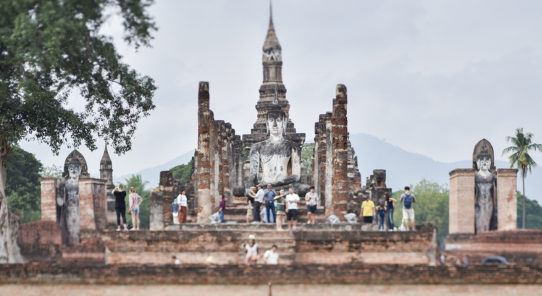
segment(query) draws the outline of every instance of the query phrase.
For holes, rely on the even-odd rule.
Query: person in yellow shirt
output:
[[[369,196],[365,196],[361,206],[362,213],[363,223],[368,224],[372,224],[374,215],[375,215],[375,205],[373,201],[369,199]]]

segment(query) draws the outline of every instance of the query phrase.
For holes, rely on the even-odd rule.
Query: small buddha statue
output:
[[[57,220],[62,230],[63,241],[69,245],[75,245],[79,243],[80,223],[79,196],[79,178],[81,174],[82,164],[72,151],[72,158],[67,168],[68,174],[60,183],[57,192],[57,197],[56,201],[57,205]]]

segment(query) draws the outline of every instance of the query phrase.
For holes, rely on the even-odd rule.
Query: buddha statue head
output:
[[[267,118],[266,122],[267,130],[269,135],[272,140],[282,140],[282,138],[286,129],[287,123],[288,121],[284,112],[279,106],[274,107],[269,110],[267,114]]]
[[[68,178],[71,179],[78,179],[81,173],[82,167],[82,165],[78,158],[79,157],[72,157],[67,169],[68,171]]]
[[[493,147],[490,142],[485,139],[481,139],[476,145],[473,152],[473,168],[478,171],[487,172],[495,172],[494,157]]]

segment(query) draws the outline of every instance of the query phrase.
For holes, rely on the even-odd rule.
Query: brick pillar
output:
[[[331,135],[333,151],[333,165],[332,188],[332,201],[333,213],[341,219],[344,219],[343,215],[347,213],[348,181],[348,141],[347,118],[347,91],[345,85],[339,84],[336,89],[336,97],[333,101],[333,108],[331,120]]]
[[[475,234],[475,169],[457,169],[450,172],[449,210],[449,234],[460,233]]]
[[[497,208],[498,230],[513,230],[517,229],[517,169],[497,169]]]
[[[54,178],[40,178],[41,188],[41,220],[46,221],[52,221],[57,222],[56,211],[56,199],[58,179]]]
[[[89,178],[81,178],[79,181],[79,197],[80,219],[80,229],[97,230],[101,230],[105,229],[106,222],[107,198],[105,191],[105,180]]]
[[[198,182],[197,191],[198,206],[197,211],[197,223],[204,223],[208,222],[208,218],[212,213],[212,208],[210,192],[210,187],[211,169],[209,145],[212,120],[212,114],[209,108],[209,86],[208,82],[200,82],[199,86],[198,103],[198,133],[197,166],[196,170]]]

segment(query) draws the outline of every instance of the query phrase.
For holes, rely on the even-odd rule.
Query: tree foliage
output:
[[[542,229],[542,206],[535,200],[529,199],[528,196],[525,200],[526,206],[526,223],[525,228],[532,229]],[[517,224],[521,226],[522,216],[522,208],[518,206],[517,209]],[[518,199],[518,203],[523,200],[524,196],[518,191],[517,193]]]
[[[413,205],[415,213],[415,224],[434,223],[438,228],[438,237],[441,242],[449,233],[449,189],[445,186],[423,179],[417,185],[411,186],[411,192],[416,196],[416,201]],[[402,205],[400,202],[400,197],[405,191],[396,191],[393,195],[398,201],[396,209],[394,213],[394,220],[396,225],[400,225],[402,220]]]
[[[185,182],[190,182],[191,175],[193,164],[193,159],[192,159],[186,164],[182,164],[174,167],[170,169],[170,171],[175,179],[179,179],[184,181]]]
[[[135,191],[143,198],[143,200],[140,206],[140,215],[139,213],[140,221],[140,227],[143,229],[148,229],[150,224],[150,191],[145,189],[146,181],[143,181],[141,175],[132,175],[131,177],[125,180],[125,187],[127,191],[127,195],[125,201],[128,208],[129,202],[129,191],[130,187],[134,187]],[[129,224],[132,223],[131,215],[128,209],[127,211],[127,221]]]
[[[518,128],[514,137],[507,137],[507,141],[511,143],[511,145],[503,150],[503,155],[507,153],[512,153],[509,155],[510,167],[516,167],[521,172],[523,189],[523,195],[525,195],[525,179],[527,175],[527,172],[531,172],[532,168],[536,166],[537,164],[529,153],[531,151],[542,151],[542,145],[533,142],[533,133],[524,133],[523,128]],[[523,220],[521,222],[522,228],[526,228],[526,220],[527,219],[525,198],[522,201],[522,216]]]
[[[96,149],[96,138],[101,137],[113,146],[118,154],[131,149],[131,139],[141,116],[147,116],[154,107],[152,99],[155,88],[153,80],[149,77],[141,75],[121,61],[121,57],[113,45],[112,38],[104,34],[103,26],[109,16],[108,12],[118,12],[122,19],[125,40],[136,48],[149,45],[151,34],[156,28],[146,9],[153,1],[145,0],[0,0],[0,111],[0,142],[3,152],[23,138],[33,139],[48,144],[56,153],[63,144],[78,146],[82,143],[91,149]],[[85,106],[79,112],[67,107],[67,98],[76,98]]]
[[[9,208],[23,215],[22,223],[29,222],[41,219],[41,191],[39,178],[39,174],[42,169],[42,165],[40,161],[36,159],[34,155],[18,147],[14,147],[7,158],[7,170],[8,174],[5,191]]]

